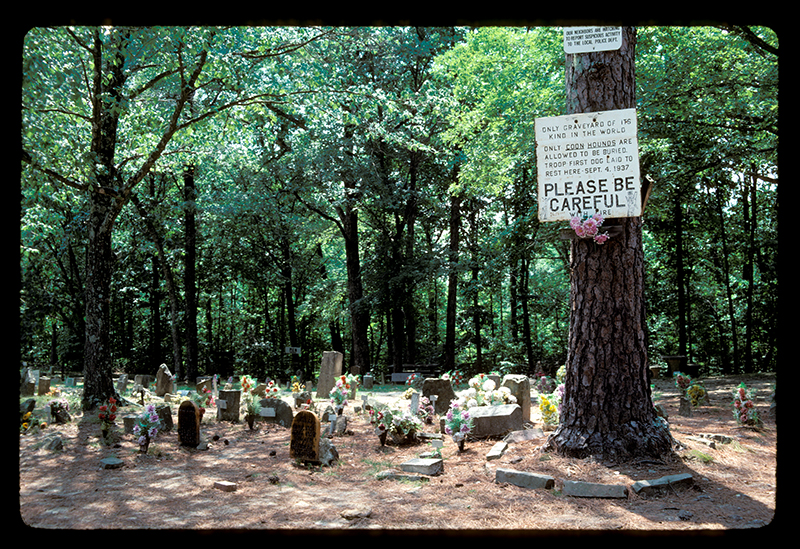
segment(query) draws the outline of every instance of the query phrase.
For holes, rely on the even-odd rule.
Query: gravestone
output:
[[[165,394],[173,392],[173,381],[172,376],[166,364],[161,364],[156,375],[156,384],[155,395],[162,398]]]
[[[531,387],[530,380],[527,375],[509,374],[503,377],[502,386],[507,387],[515,398],[517,403],[522,409],[522,420],[529,423],[531,416]]]
[[[503,436],[513,431],[521,430],[523,425],[522,416],[522,408],[517,404],[506,404],[508,405],[488,406],[478,406],[470,408],[469,411],[473,421],[473,428],[469,435],[478,438],[484,437]]]
[[[427,378],[423,381],[422,390],[422,396],[427,398],[432,401],[431,396],[436,395],[437,397],[434,404],[434,410],[436,414],[441,416],[446,413],[449,408],[451,400],[456,400],[456,395],[452,387],[452,383],[449,379],[435,378]]]
[[[31,370],[27,368],[23,373],[21,381],[20,392],[21,396],[25,397],[30,396],[34,396],[35,391],[36,387],[36,381]]]
[[[241,399],[241,390],[219,390],[219,396],[217,400],[217,411],[218,409],[217,419],[221,421],[227,421],[238,422],[239,420],[240,405]]]
[[[127,374],[121,374],[117,381],[116,388],[118,393],[123,394],[127,390],[128,376]]]
[[[161,430],[165,432],[169,432],[173,429],[172,410],[171,405],[163,404],[156,406],[156,412],[161,421],[162,425]]]
[[[50,390],[50,377],[40,377],[38,385],[38,395],[41,396],[46,395]]]
[[[373,389],[374,381],[374,377],[370,374],[365,374],[362,379],[363,389],[368,390],[369,390]]]
[[[330,397],[330,392],[333,388],[335,384],[335,380],[342,375],[342,368],[343,354],[336,351],[325,351],[323,354],[316,396],[317,398],[326,399]]]
[[[270,398],[268,399],[262,399],[260,402],[262,409],[260,414],[266,423],[275,423],[288,428],[292,426],[294,414],[290,405],[281,399]]]
[[[318,463],[320,459],[320,422],[318,417],[313,412],[302,410],[295,415],[291,425],[290,454],[291,458],[303,461]]]
[[[178,440],[181,445],[193,447],[197,447],[200,442],[200,412],[198,406],[190,400],[186,400],[179,405],[178,414]]]

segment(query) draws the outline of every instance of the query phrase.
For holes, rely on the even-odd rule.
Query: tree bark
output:
[[[622,227],[622,233],[599,245],[590,240],[570,240],[570,289],[571,311],[565,386],[560,424],[547,441],[546,447],[568,457],[596,456],[602,459],[621,460],[644,456],[658,458],[670,452],[672,439],[667,425],[656,415],[649,388],[644,291],[644,261],[641,217],[611,220]],[[619,51],[566,55],[567,109],[570,113],[632,108],[635,104],[634,52],[636,30],[624,27],[622,45]]]
[[[185,222],[184,293],[185,318],[184,322],[186,353],[185,373],[180,370],[180,363],[175,364],[175,376],[179,379],[185,374],[185,379],[192,380],[196,379],[198,372],[198,350],[197,311],[198,307],[196,281],[196,200],[197,194],[195,182],[195,173],[194,166],[186,166],[183,176],[184,186]]]

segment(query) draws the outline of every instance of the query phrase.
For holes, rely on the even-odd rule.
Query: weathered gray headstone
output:
[[[422,396],[431,399],[431,396],[436,395],[437,397],[434,407],[435,413],[440,416],[446,413],[449,408],[451,401],[456,399],[456,395],[453,389],[450,379],[434,378],[427,378],[423,380],[422,389]]]
[[[172,409],[170,405],[166,404],[156,405],[156,412],[160,419],[162,423],[161,430],[165,432],[169,432],[173,429]]]
[[[529,422],[531,418],[531,387],[530,380],[527,375],[509,374],[503,377],[502,386],[507,387],[515,398],[517,403],[522,408],[522,418],[524,422]]]
[[[292,422],[290,444],[290,456],[294,459],[316,463],[320,461],[320,422],[318,417],[313,412],[302,410],[295,415]]]
[[[504,482],[525,488],[529,488],[538,489],[538,488],[551,489],[555,486],[555,479],[550,476],[504,468],[497,468],[495,480],[498,484]]]
[[[41,396],[46,395],[50,390],[50,381],[51,381],[49,377],[40,377],[38,384],[38,395]]]
[[[156,387],[155,392],[156,396],[163,397],[165,394],[173,392],[173,382],[171,373],[166,365],[167,364],[161,364],[156,375]]]
[[[669,475],[652,480],[643,480],[635,482],[631,487],[638,494],[650,494],[669,487],[680,486],[690,486],[693,482],[693,476],[688,473]]]
[[[431,476],[439,474],[443,472],[443,460],[440,458],[415,458],[401,464],[400,468],[402,471],[427,475]]]
[[[128,376],[127,374],[121,374],[117,380],[116,389],[118,393],[122,394],[127,390]]]
[[[339,455],[337,450],[329,438],[320,438],[320,457],[319,459],[320,463],[326,466],[331,466],[335,462],[339,460]]]
[[[270,398],[268,399],[262,399],[260,402],[262,409],[270,409],[274,410],[274,413],[269,415],[261,414],[261,416],[265,423],[276,423],[286,428],[290,428],[293,422],[294,413],[291,406],[281,399]]]
[[[566,496],[579,497],[604,498],[628,498],[628,490],[626,486],[617,484],[609,484],[593,483],[581,481],[575,481],[565,480],[562,494]]]
[[[181,445],[193,447],[197,447],[200,442],[200,412],[198,406],[190,400],[186,400],[179,405],[178,414],[178,440]]]
[[[342,375],[342,368],[343,354],[336,351],[324,351],[320,369],[320,373],[316,396],[318,398],[329,398],[331,389],[334,387],[336,378]]]
[[[522,418],[522,408],[517,404],[505,404],[507,405],[489,406],[479,406],[468,409],[473,421],[473,428],[469,435],[477,438],[497,436],[503,436],[512,431],[521,430],[523,425]]]
[[[26,368],[22,375],[20,389],[20,395],[24,397],[33,396],[35,392],[36,388],[36,381],[31,370]]]
[[[363,389],[368,390],[369,390],[373,389],[374,381],[374,377],[370,374],[365,374],[362,379]]]

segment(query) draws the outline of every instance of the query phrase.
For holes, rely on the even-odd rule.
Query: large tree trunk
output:
[[[571,312],[564,398],[560,425],[548,440],[547,446],[563,455],[574,457],[596,456],[603,459],[622,460],[640,456],[660,457],[670,452],[672,439],[667,426],[657,418],[651,398],[649,387],[644,291],[644,261],[641,217],[613,220],[621,226],[623,232],[599,246],[590,240],[572,239],[570,246]],[[633,107],[635,90],[634,65],[635,30],[624,27],[622,47],[617,51],[567,55],[567,109],[569,113],[613,110]]]

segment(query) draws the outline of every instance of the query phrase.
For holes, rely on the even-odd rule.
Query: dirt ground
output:
[[[283,534],[327,532],[415,534],[443,531],[454,536],[555,535],[601,532],[698,533],[770,533],[775,527],[777,483],[777,427],[768,413],[775,375],[757,375],[739,378],[703,378],[711,403],[694,410],[692,417],[678,416],[678,394],[671,379],[654,380],[674,438],[680,443],[670,461],[660,462],[649,460],[620,464],[563,458],[540,450],[545,437],[511,445],[500,459],[487,461],[486,455],[497,440],[468,441],[464,453],[446,436],[443,449],[444,473],[422,481],[379,480],[375,476],[431,449],[428,443],[381,447],[365,415],[346,410],[350,418],[347,434],[332,439],[341,460],[331,468],[298,464],[289,455],[290,429],[261,422],[251,432],[245,423],[217,422],[207,413],[200,430],[211,446],[205,451],[179,446],[176,432],[160,434],[146,455],[140,453],[131,435],[119,435],[118,445],[101,445],[98,422],[77,416],[70,424],[50,426],[38,434],[19,436],[19,506],[21,526],[33,534],[55,530],[150,529],[212,531],[276,530]],[[580,498],[561,495],[564,479],[630,485],[637,481],[680,473],[691,473],[693,485],[648,496],[630,494],[627,499]],[[759,430],[738,427],[731,415],[731,393],[742,379],[753,390],[764,427]],[[527,489],[494,481],[497,467],[550,475],[557,480],[554,489]],[[689,437],[702,434],[730,435],[734,442],[712,448]],[[44,438],[56,433],[62,437],[65,449],[56,452],[38,447]],[[125,461],[119,469],[102,469],[100,460],[111,455]],[[224,491],[214,487],[219,480],[236,483],[236,491]],[[533,427],[541,427],[537,408],[533,406]]]

